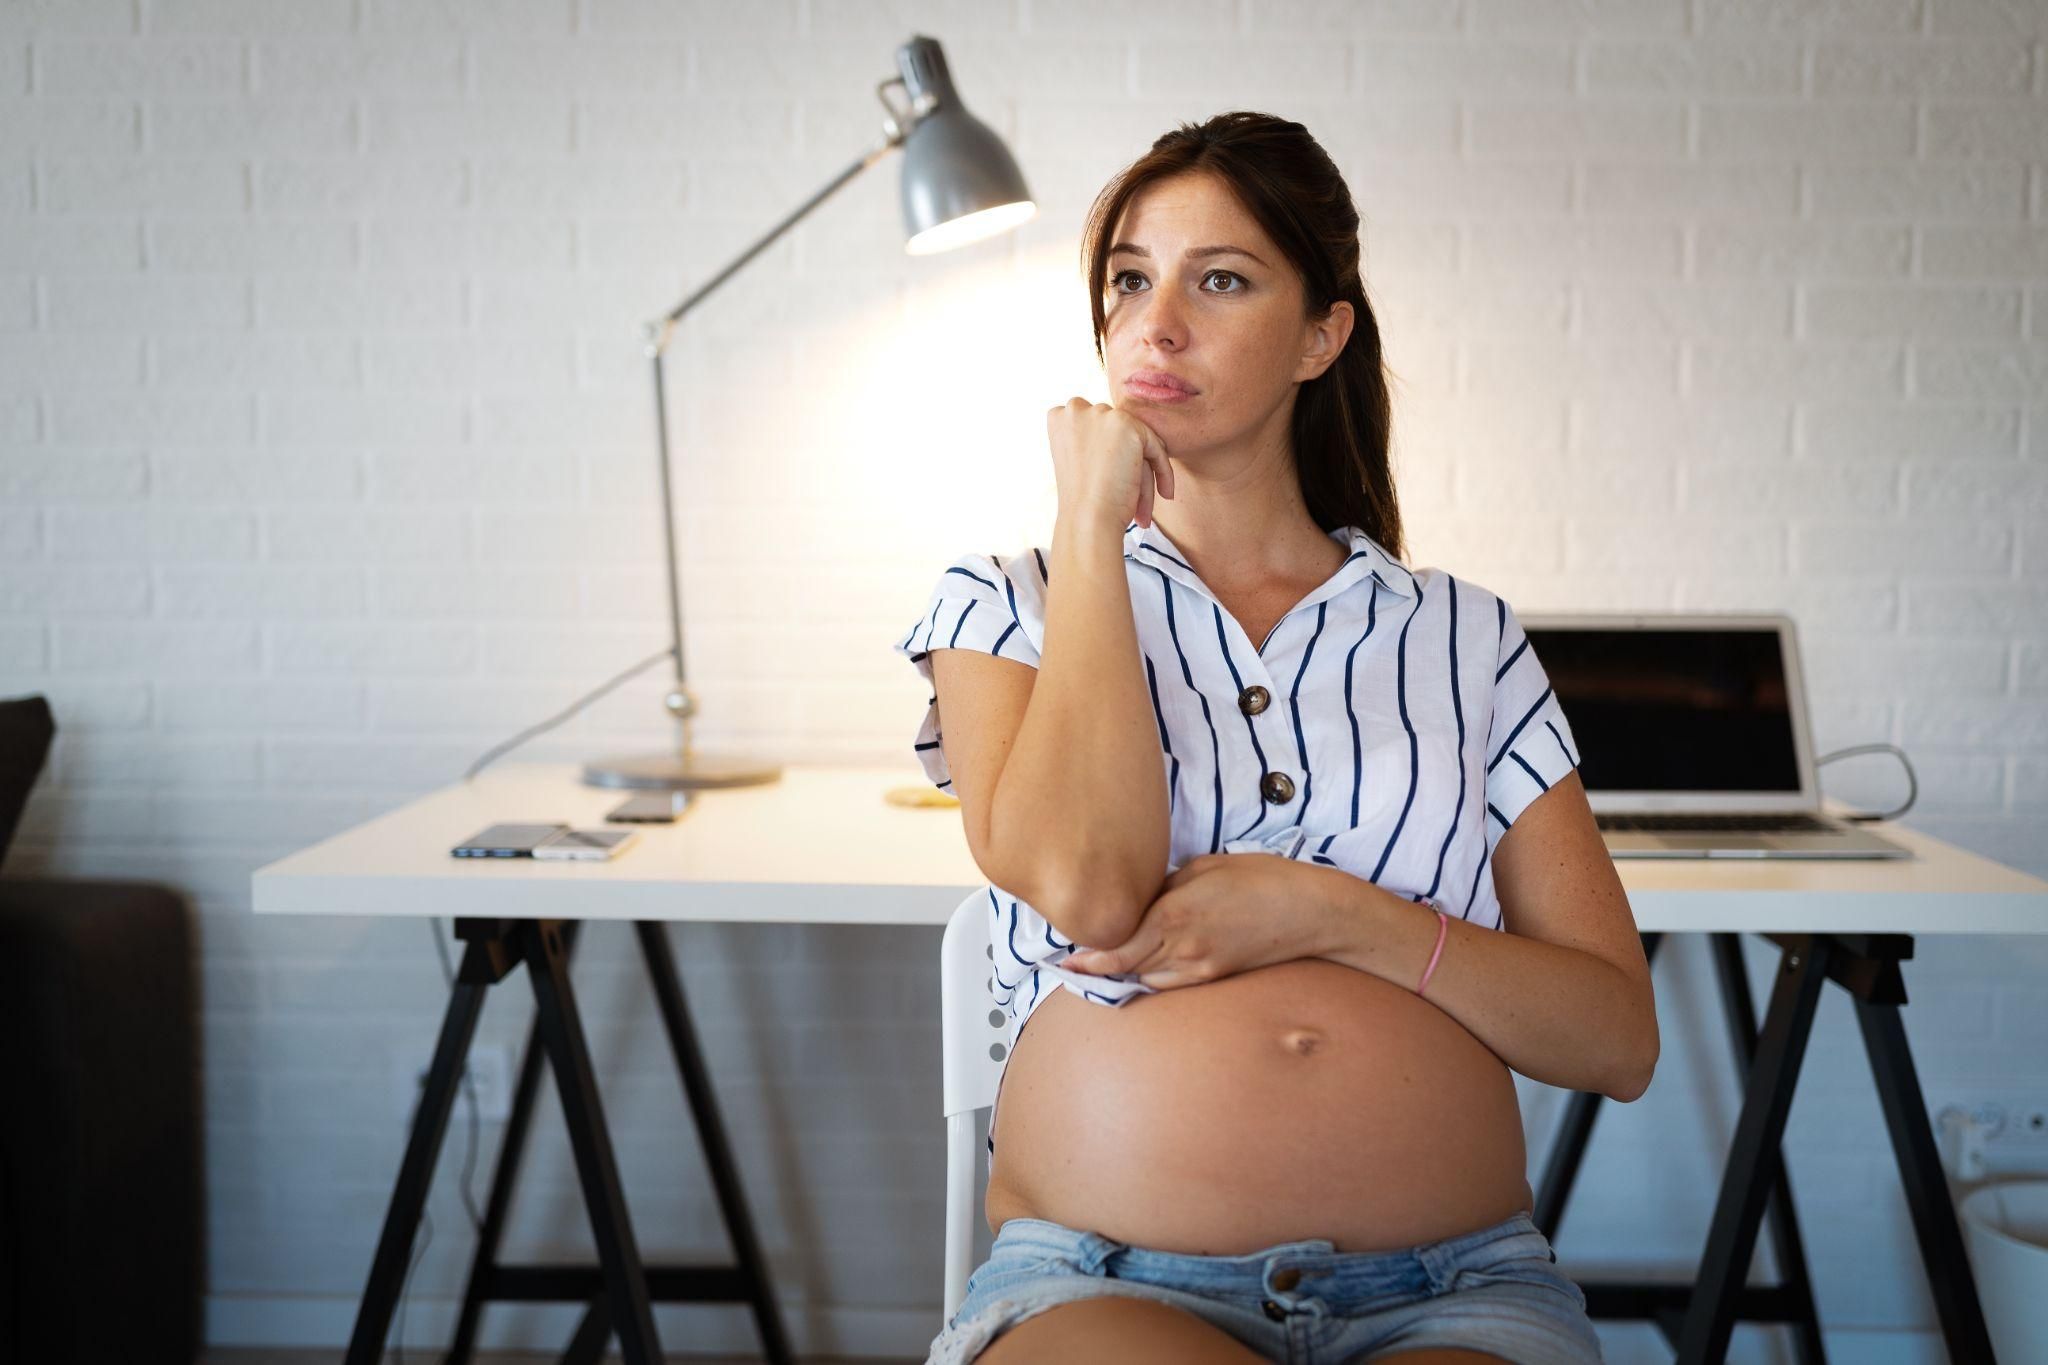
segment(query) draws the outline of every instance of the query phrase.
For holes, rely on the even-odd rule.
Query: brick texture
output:
[[[393,1076],[425,1054],[445,995],[424,923],[257,921],[247,910],[254,867],[411,799],[665,642],[645,327],[882,137],[874,89],[913,30],[943,41],[964,99],[1017,151],[1041,212],[1013,236],[934,258],[903,253],[893,158],[843,187],[682,322],[669,357],[700,741],[904,766],[924,697],[888,648],[957,553],[1045,542],[1055,507],[1041,413],[1074,392],[1101,396],[1074,259],[1092,194],[1173,123],[1236,107],[1300,117],[1339,161],[1363,215],[1366,271],[1391,361],[1410,557],[1487,583],[1523,609],[1785,609],[1799,618],[1821,747],[1890,739],[1914,754],[1922,828],[2048,875],[2048,6],[2015,0],[1204,0],[1172,8],[1097,0],[673,2],[669,0],[15,0],[0,4],[0,694],[47,693],[63,730],[9,872],[159,878],[188,889],[202,915],[212,1335],[222,1344],[341,1344],[405,1136]],[[917,1357],[938,1324],[943,1137],[939,1115],[936,930],[685,926],[675,936],[764,1238],[804,1351]],[[1720,1017],[1703,945],[1675,940],[1657,966],[1666,1051],[1650,1095],[1605,1116],[1559,1249],[1569,1263],[1692,1265],[1735,1114]],[[1853,1020],[1828,998],[1787,1138],[1823,1313],[1842,1358],[1933,1358],[1932,1313]],[[642,1248],[721,1260],[725,1245],[627,936],[595,925],[579,964]],[[1908,1019],[1930,1099],[2048,1094],[2040,987],[2048,940],[1923,942]],[[472,1243],[456,1191],[469,1120],[459,1108],[430,1208],[439,1232],[413,1280],[412,1345],[441,1339]],[[507,1243],[514,1259],[584,1242],[572,1162],[546,1103]],[[652,671],[517,755],[572,760],[666,738]],[[1887,806],[1904,787],[1887,759],[1824,769],[1834,795]],[[560,1347],[556,1319],[505,1314],[486,1344]],[[1523,1083],[1536,1170],[1563,1096]],[[704,1312],[701,1349],[748,1349],[742,1316]],[[517,1049],[529,1006],[488,1011],[481,1038]],[[1617,1358],[1663,1359],[1648,1330],[1603,1329]],[[1733,1360],[1779,1359],[1761,1327],[1738,1334]]]

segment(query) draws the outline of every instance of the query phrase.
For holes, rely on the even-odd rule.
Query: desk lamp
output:
[[[883,143],[860,157],[753,245],[663,317],[647,326],[654,378],[660,480],[675,681],[662,702],[679,727],[679,748],[658,753],[604,757],[584,764],[583,782],[600,787],[661,790],[745,786],[780,780],[781,765],[740,755],[707,755],[694,749],[690,727],[700,708],[686,678],[676,536],[671,488],[663,358],[678,319],[844,183],[899,146],[904,150],[900,198],[910,255],[931,254],[975,242],[1027,222],[1037,213],[1018,166],[996,133],[966,110],[955,89],[939,42],[919,34],[896,51],[900,75],[878,84],[876,93],[886,111]],[[892,86],[903,86],[910,105],[899,110],[884,93]]]

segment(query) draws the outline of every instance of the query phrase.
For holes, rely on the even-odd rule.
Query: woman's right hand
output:
[[[1164,442],[1148,424],[1124,410],[1077,396],[1048,412],[1048,434],[1055,469],[1060,517],[1098,518],[1120,530],[1134,514],[1141,526],[1151,526],[1154,495],[1173,498],[1173,473]]]

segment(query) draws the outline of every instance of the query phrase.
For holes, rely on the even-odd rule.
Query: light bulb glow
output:
[[[905,249],[908,255],[936,254],[988,238],[1032,219],[1037,213],[1035,202],[1026,200],[997,206],[951,219],[917,234],[908,240]]]

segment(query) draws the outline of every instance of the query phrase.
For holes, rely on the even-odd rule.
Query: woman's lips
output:
[[[1145,381],[1135,376],[1129,376],[1123,383],[1127,391],[1139,397],[1150,400],[1171,403],[1185,400],[1195,396],[1191,391]]]

